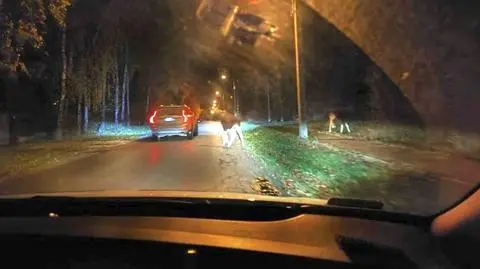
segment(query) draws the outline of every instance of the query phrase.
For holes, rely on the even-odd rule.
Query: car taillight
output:
[[[187,114],[186,116],[185,110],[182,110],[182,114],[184,121],[184,123],[186,123],[188,119]]]
[[[184,110],[182,110],[182,114],[184,121],[185,124],[188,120],[188,118],[194,116],[191,114],[186,114],[188,113]]]
[[[155,118],[157,114],[157,111],[154,111],[153,115],[151,116],[149,120],[150,124],[154,124],[155,122]]]

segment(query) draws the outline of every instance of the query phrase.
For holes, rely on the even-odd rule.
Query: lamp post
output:
[[[267,95],[267,108],[268,122],[271,122],[272,121],[271,116],[271,109],[270,92],[270,85],[267,84],[266,97]]]
[[[308,138],[308,126],[305,117],[304,113],[305,93],[303,89],[302,90],[301,71],[300,50],[299,46],[300,41],[298,25],[298,0],[292,0],[292,12],[294,24],[294,35],[295,57],[296,79],[297,100],[298,112],[299,138]]]
[[[232,81],[233,85],[233,97],[234,111],[234,115],[237,116],[238,116],[239,108],[237,96],[236,89],[236,85],[235,80]]]

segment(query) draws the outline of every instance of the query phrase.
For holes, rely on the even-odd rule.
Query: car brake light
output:
[[[155,118],[157,114],[157,111],[154,111],[154,114],[150,117],[149,122],[152,124],[156,123],[155,122]]]
[[[188,119],[188,117],[192,117],[194,115],[190,114],[186,114],[186,111],[184,110],[182,110],[182,114],[184,121],[184,123],[186,123]]]
[[[187,114],[186,116],[185,110],[182,110],[182,114],[184,121],[184,123],[186,123],[188,119]]]

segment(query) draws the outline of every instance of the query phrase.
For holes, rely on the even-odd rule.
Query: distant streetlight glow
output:
[[[228,77],[224,74],[222,74],[221,77],[222,80],[226,80],[227,78]]]
[[[216,94],[217,96],[221,94],[220,93],[219,91],[216,91]]]

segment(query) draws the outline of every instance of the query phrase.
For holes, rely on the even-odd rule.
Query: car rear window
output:
[[[158,114],[160,116],[173,115],[177,115],[181,116],[184,109],[183,107],[167,107],[159,109]]]

